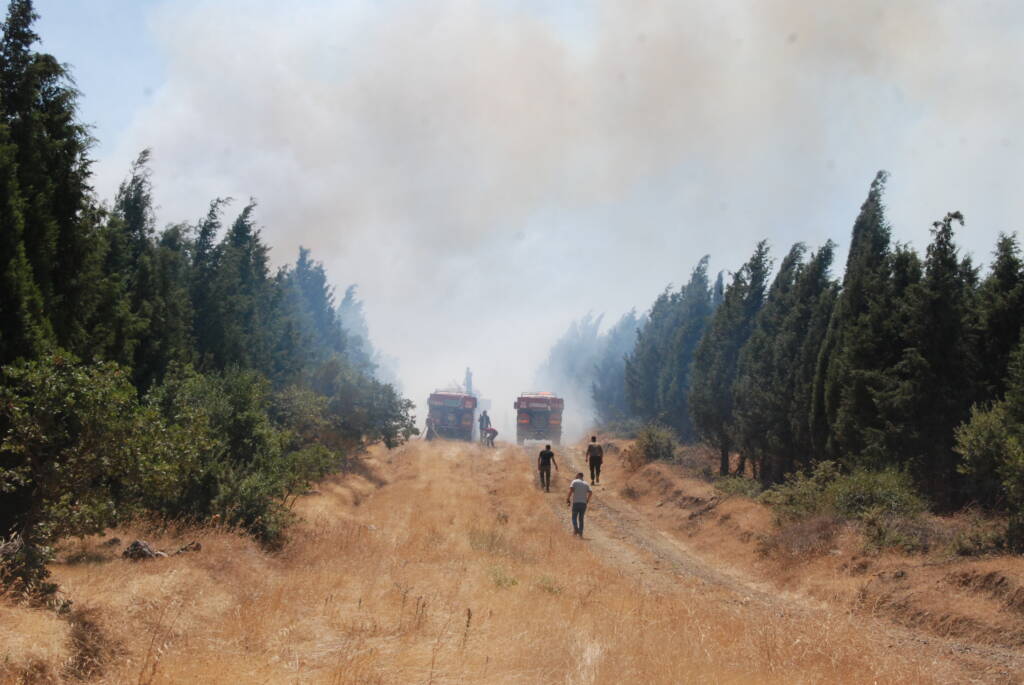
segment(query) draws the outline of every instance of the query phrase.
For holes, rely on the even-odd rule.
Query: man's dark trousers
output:
[[[583,536],[584,518],[587,507],[587,503],[583,502],[584,503],[572,503],[572,523],[574,532],[582,537]]]
[[[543,487],[546,491],[550,491],[551,473],[551,465],[543,466],[542,464],[539,468],[541,487]]]

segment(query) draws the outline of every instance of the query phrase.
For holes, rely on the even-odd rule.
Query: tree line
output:
[[[1024,501],[1024,268],[1016,235],[1000,234],[987,274],[960,253],[953,235],[965,218],[953,211],[934,223],[924,255],[893,241],[883,202],[887,175],[879,171],[854,223],[846,265],[841,281],[830,275],[836,246],[830,241],[811,251],[802,242],[792,246],[775,268],[767,241],[758,242],[749,259],[727,278],[721,273],[713,284],[707,272],[708,258],[700,259],[686,285],[660,294],[636,332],[632,349],[611,369],[590,368],[595,389],[620,373],[625,383],[626,413],[635,420],[667,425],[685,442],[703,441],[719,450],[721,475],[750,472],[767,487],[820,461],[831,460],[848,469],[896,469],[909,474],[938,510],[950,510],[972,502],[1008,511],[1015,526]],[[595,393],[596,406],[605,400]]]
[[[217,515],[223,522],[248,529],[270,544],[281,541],[291,499],[313,479],[344,466],[352,455],[373,442],[394,446],[415,433],[411,403],[376,377],[375,356],[353,286],[338,303],[324,268],[303,248],[294,264],[274,271],[256,220],[256,203],[250,200],[232,216],[230,199],[214,198],[202,219],[157,229],[148,150],[138,156],[110,204],[99,201],[91,187],[90,133],[77,118],[77,93],[66,68],[53,56],[36,51],[32,1],[14,0],[9,5],[0,42],[0,494],[0,542],[17,538],[0,573],[40,573],[56,537],[98,532],[138,512],[197,521]]]

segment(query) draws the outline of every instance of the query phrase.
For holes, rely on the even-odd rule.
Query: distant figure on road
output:
[[[480,433],[481,441],[486,444],[487,434],[488,429],[491,428],[491,420],[485,409],[478,418],[479,429]]]
[[[603,447],[597,443],[597,436],[592,436],[591,442],[587,448],[585,459],[589,464],[590,470],[590,476],[591,484],[595,484],[600,482],[600,477],[601,467],[603,460]]]
[[[549,443],[542,452],[540,452],[538,458],[538,468],[540,476],[540,482],[545,491],[550,493],[551,471],[551,467],[553,463],[557,472],[558,468],[555,456]]]
[[[484,445],[486,446],[495,447],[495,439],[499,432],[494,427],[488,427],[485,432],[484,437]]]
[[[583,473],[576,473],[576,478],[570,483],[569,490],[567,497],[567,503],[571,505],[571,515],[574,534],[583,537],[584,519],[585,513],[592,494],[592,488],[585,482]]]
[[[424,439],[429,441],[437,438],[438,437],[436,429],[434,424],[434,420],[428,417],[426,420],[426,428],[424,436]]]

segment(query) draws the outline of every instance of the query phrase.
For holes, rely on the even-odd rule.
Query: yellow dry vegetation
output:
[[[536,487],[532,459],[514,446],[488,451],[472,445],[417,442],[391,452],[375,452],[367,462],[373,475],[330,478],[296,506],[302,518],[284,551],[267,554],[245,537],[218,528],[157,533],[141,529],[111,531],[126,543],[137,536],[170,551],[195,538],[204,546],[200,552],[145,562],[126,562],[101,538],[66,543],[53,574],[76,608],[70,621],[45,610],[0,601],[0,682],[71,682],[85,674],[94,683],[779,683],[944,683],[961,677],[955,665],[920,650],[899,648],[875,625],[846,611],[818,607],[795,610],[670,570],[657,571],[643,552],[611,533],[598,491],[584,541],[571,536],[564,501],[565,465],[556,492],[545,494]]]

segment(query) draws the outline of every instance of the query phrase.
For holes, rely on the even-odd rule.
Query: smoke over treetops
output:
[[[498,429],[511,430],[511,396],[532,386],[533,373],[570,320],[587,311],[608,312],[608,322],[686,276],[701,254],[712,254],[712,270],[735,268],[758,239],[767,236],[780,253],[796,239],[819,245],[831,236],[842,243],[875,169],[893,172],[888,197],[896,238],[925,245],[931,220],[956,207],[970,222],[960,240],[984,262],[998,230],[1013,230],[1024,200],[1011,189],[1024,164],[1011,134],[1024,113],[1024,97],[1012,66],[1022,63],[1021,9],[1013,2],[820,3],[558,3],[555,10],[538,3],[260,2],[157,2],[147,25],[166,60],[165,79],[97,166],[96,190],[108,197],[138,150],[152,146],[155,188],[163,222],[199,217],[213,196],[257,197],[259,220],[279,262],[290,261],[305,244],[338,283],[358,282],[375,345],[398,358],[405,391],[418,402],[472,365],[479,387],[494,400]]]

